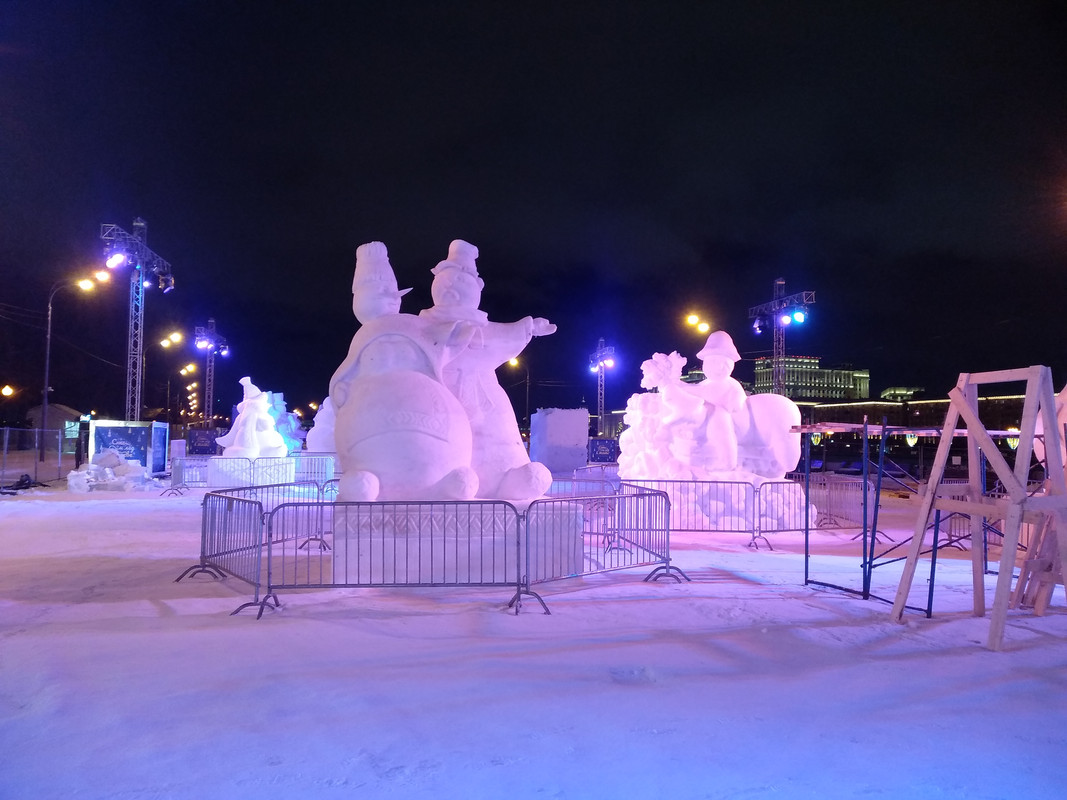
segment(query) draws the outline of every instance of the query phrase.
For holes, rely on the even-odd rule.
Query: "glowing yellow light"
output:
[[[700,321],[699,315],[693,314],[689,314],[686,318],[687,324],[692,325],[697,325]]]
[[[1006,441],[1010,449],[1014,451],[1018,446],[1020,440],[1018,436],[1007,436]],[[1012,426],[1005,429],[1010,432],[1019,433],[1019,428]]]
[[[905,434],[905,441],[909,447],[914,447],[918,440],[918,435],[912,432],[910,432]]]
[[[519,362],[517,358],[511,358],[508,362],[509,366],[515,367],[519,365]]]
[[[697,330],[702,333],[707,333],[710,329],[710,324],[706,322],[700,322],[697,326]]]
[[[94,282],[90,279],[82,279],[77,282],[77,286],[84,291],[91,291],[95,286]]]
[[[11,397],[15,392],[14,388],[9,385],[4,385],[0,390],[0,395],[7,397]]]
[[[107,283],[110,279],[110,273],[105,270],[99,270],[94,273],[94,278],[97,282],[102,283]]]
[[[317,403],[312,401],[308,403],[308,404],[311,409],[317,411],[319,407]]]

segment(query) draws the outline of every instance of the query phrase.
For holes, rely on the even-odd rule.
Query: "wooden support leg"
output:
[[[989,636],[987,646],[993,650],[1001,650],[1005,625],[1009,606],[1014,567],[1023,511],[1022,505],[1012,503],[1008,508],[1004,523],[1003,549],[1000,561],[999,571],[993,604]]]

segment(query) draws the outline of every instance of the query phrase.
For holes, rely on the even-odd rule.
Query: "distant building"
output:
[[[880,397],[882,400],[897,401],[909,401],[913,399],[915,395],[925,393],[925,387],[891,387],[881,391]]]
[[[870,373],[868,369],[856,369],[849,367],[831,369],[820,367],[820,357],[806,356],[784,356],[782,360],[784,367],[784,395],[792,399],[825,400],[861,400],[869,397]],[[755,359],[753,393],[773,393],[773,359],[768,356]]]

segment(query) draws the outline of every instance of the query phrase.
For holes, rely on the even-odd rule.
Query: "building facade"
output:
[[[869,398],[870,384],[870,374],[868,369],[839,368],[833,369],[820,367],[820,357],[806,356],[784,356],[782,360],[784,369],[784,395],[794,400],[860,400]],[[773,393],[773,359],[768,356],[755,359],[753,393]]]

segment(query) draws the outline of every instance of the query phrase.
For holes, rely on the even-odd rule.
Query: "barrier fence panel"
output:
[[[77,466],[76,439],[64,437],[64,431],[15,428],[3,427],[0,431],[0,448],[0,486],[7,486],[15,483],[26,474],[35,482],[55,481],[64,477]]]
[[[873,496],[873,485],[861,477],[831,474],[810,475],[809,499],[818,511],[813,524],[819,528],[847,529],[864,527],[864,497],[865,487],[869,497]],[[868,502],[868,523],[873,515]]]
[[[571,577],[642,566],[656,566],[646,580],[667,574],[677,580],[685,574],[670,564],[669,543],[669,502],[665,493],[623,483],[617,494],[574,495],[533,501],[525,514],[525,586]]]
[[[257,603],[263,582],[262,559],[264,539],[264,505],[253,497],[244,497],[220,493],[207,493],[204,498],[202,508],[202,534],[200,560],[198,564],[188,568],[175,581],[194,574],[207,573],[218,579],[228,574],[253,585]]]
[[[677,531],[743,533],[755,537],[757,529],[755,514],[755,491],[752,485],[746,482],[658,480],[646,479],[625,479],[628,484],[665,492],[670,500],[670,528]]]
[[[336,458],[334,454],[326,453],[308,453],[300,451],[290,456],[295,459],[296,465],[294,479],[298,481],[313,481],[321,485],[335,478],[336,470]]]
[[[209,456],[186,456],[179,458],[171,459],[171,488],[185,488],[208,487],[208,464]]]
[[[333,585],[356,586],[518,586],[519,564],[518,512],[511,504],[499,501],[469,501],[465,502],[419,502],[334,503],[333,511]]]
[[[817,512],[808,506],[804,484],[788,480],[771,480],[760,484],[755,491],[756,524],[752,544],[758,547],[757,540],[762,539],[772,546],[765,534],[792,531],[804,531],[806,524],[810,525],[816,518]]]

